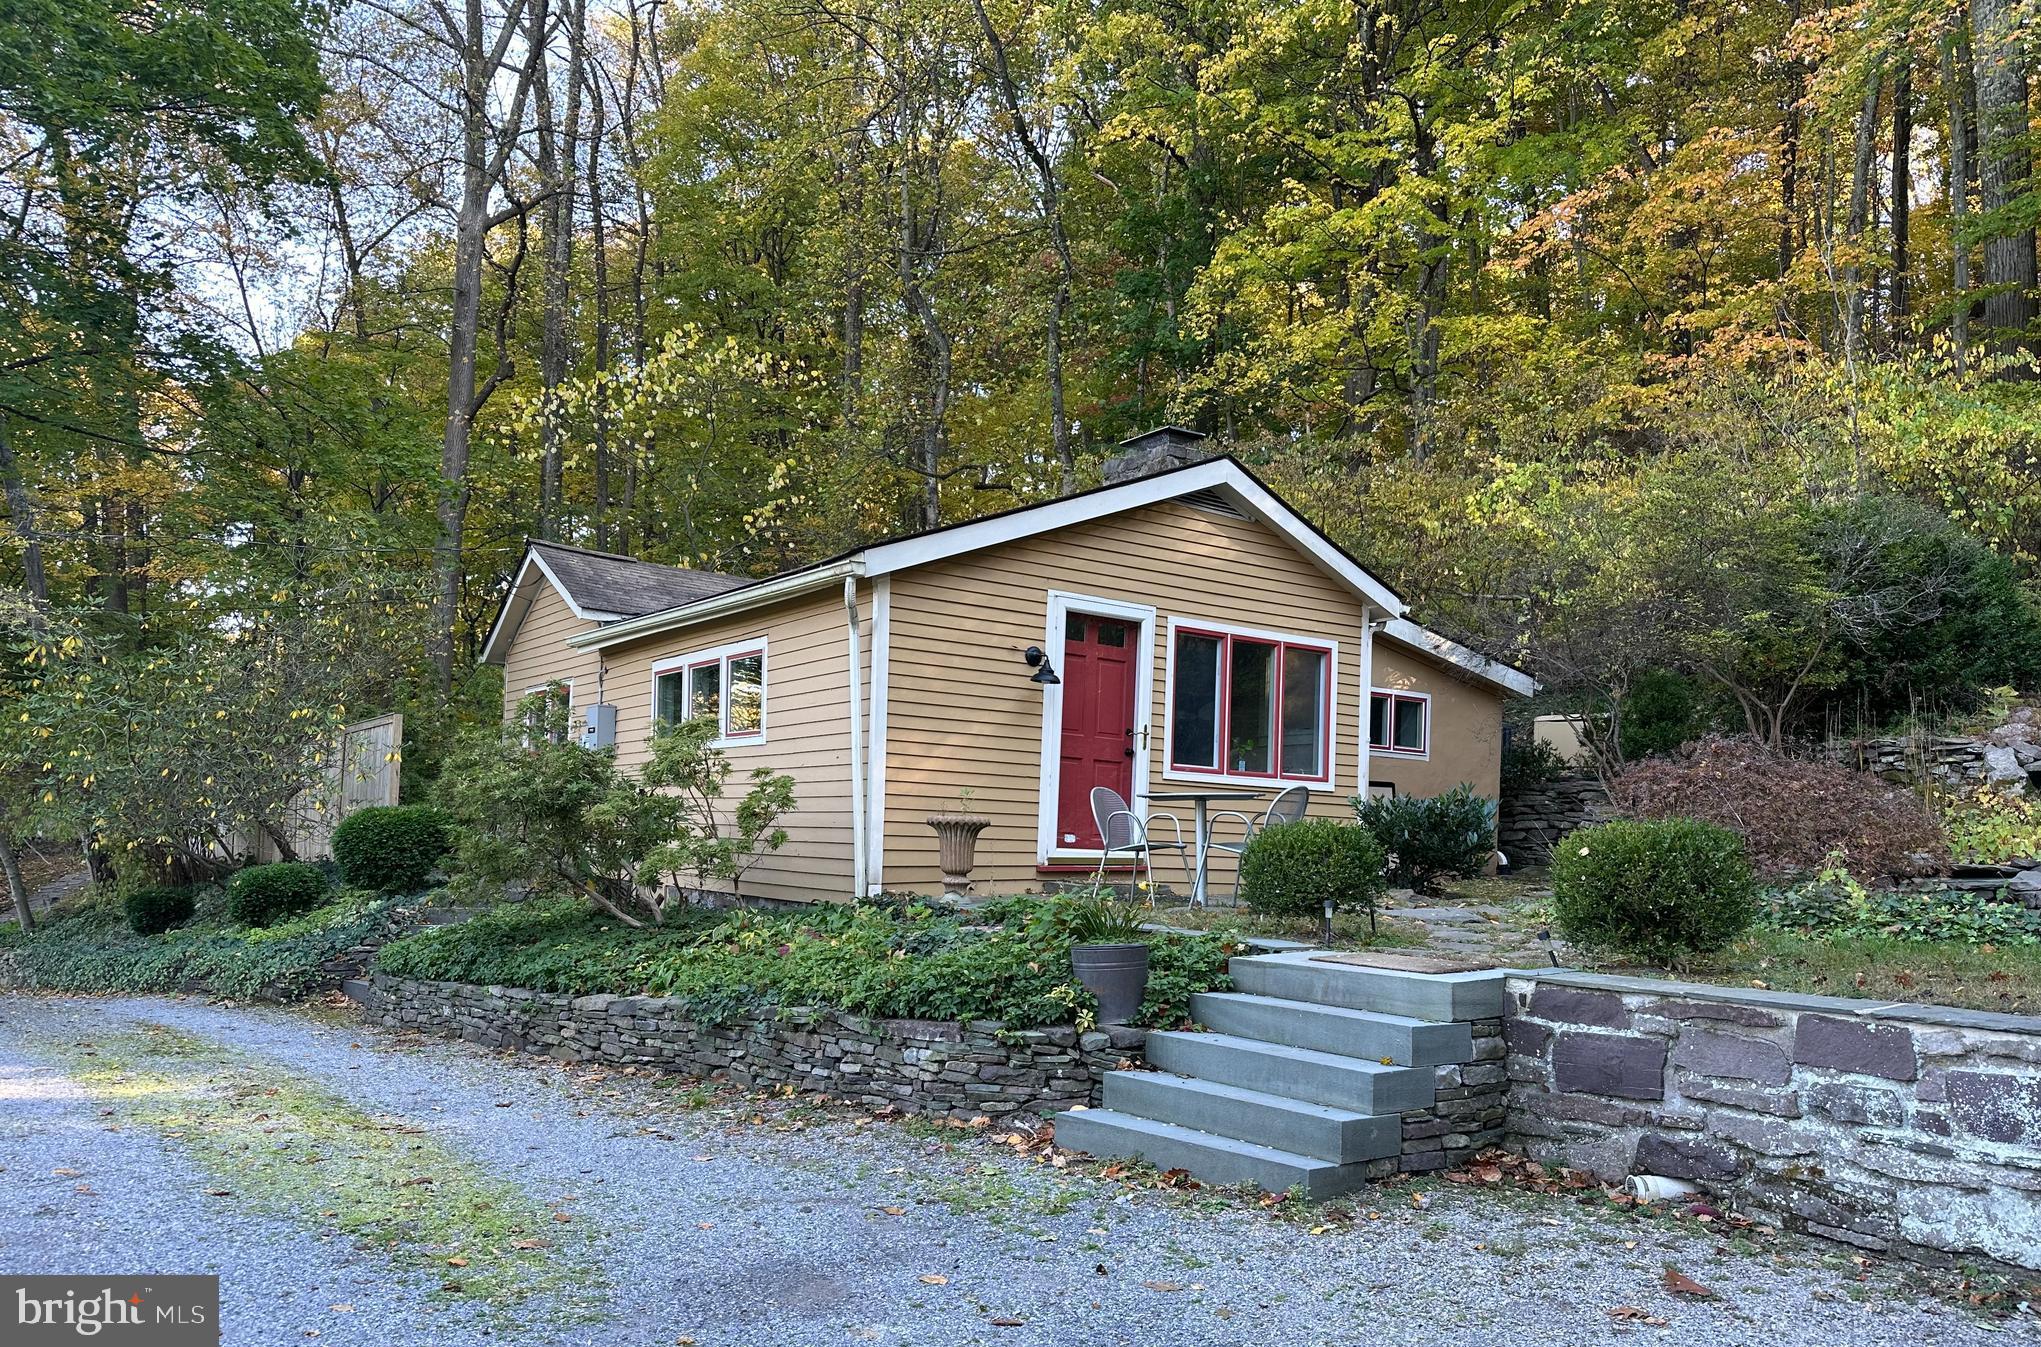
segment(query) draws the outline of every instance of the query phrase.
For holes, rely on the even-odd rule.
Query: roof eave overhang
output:
[[[1540,686],[1530,675],[1421,626],[1407,618],[1398,617],[1384,625],[1382,634],[1390,639],[1448,665],[1471,678],[1490,684],[1518,697],[1528,698],[1536,694]]]
[[[866,575],[876,577],[1203,491],[1215,491],[1283,536],[1321,568],[1387,615],[1399,615],[1408,610],[1401,598],[1318,531],[1232,459],[1216,458],[1188,467],[916,537],[865,548]]]
[[[784,575],[721,593],[685,606],[621,620],[567,638],[566,643],[573,648],[599,650],[670,631],[683,629],[712,619],[730,616],[833,586],[846,576],[859,577],[867,574],[860,556],[835,563]]]

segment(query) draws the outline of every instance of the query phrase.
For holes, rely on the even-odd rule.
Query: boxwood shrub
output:
[[[327,878],[317,867],[304,863],[287,862],[246,867],[234,875],[228,886],[228,915],[235,922],[252,927],[267,927],[284,918],[305,912],[323,903],[328,892]]]
[[[1278,916],[1320,916],[1328,898],[1338,910],[1371,910],[1384,887],[1384,850],[1373,832],[1357,824],[1309,818],[1268,828],[1250,842],[1241,858],[1239,882],[1240,900],[1252,910]]]
[[[452,846],[445,815],[429,806],[393,806],[362,809],[348,816],[333,832],[331,848],[345,886],[397,895],[421,892]]]
[[[1669,964],[1728,945],[1751,927],[1759,908],[1755,879],[1740,836],[1723,828],[1696,820],[1618,820],[1575,830],[1555,847],[1552,868],[1554,922],[1561,934],[1572,943],[1653,964]]]
[[[196,910],[196,898],[192,888],[180,886],[151,886],[130,891],[122,898],[123,908],[128,926],[137,934],[145,936],[158,934],[191,920]]]

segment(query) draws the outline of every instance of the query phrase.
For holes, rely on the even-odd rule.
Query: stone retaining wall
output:
[[[1025,1111],[1040,1113],[1098,1101],[1103,1076],[1125,1064],[1141,1064],[1144,1032],[1117,1027],[1084,1033],[1067,1026],[1012,1030],[996,1023],[873,1020],[827,1010],[786,1010],[775,1016],[714,1025],[690,1020],[671,999],[603,995],[575,997],[508,988],[409,980],[378,973],[361,992],[366,1020],[389,1027],[450,1035],[491,1047],[533,1051],[564,1060],[643,1066],[750,1087],[788,1085],[868,1104],[966,1119]]]
[[[1549,860],[1554,843],[1575,828],[1614,817],[1614,809],[1598,777],[1558,779],[1507,794],[1501,799],[1498,820],[1498,848],[1514,865],[1543,864]]]
[[[2022,1267],[2041,1268],[2041,1019],[1569,973],[1509,978],[1505,1020],[1511,1141],[1535,1159],[1588,1171],[1610,1181],[1644,1172],[1694,1181],[1721,1204],[1859,1247],[1940,1263],[1977,1255]]]
[[[1435,1101],[1429,1108],[1402,1113],[1402,1148],[1399,1156],[1371,1162],[1371,1177],[1384,1177],[1397,1173],[1426,1173],[1465,1165],[1478,1151],[1503,1144],[1506,1136],[1508,1079],[1504,1062],[1506,1050],[1502,1018],[1470,1020],[1473,1053],[1468,1063],[1436,1067]]]

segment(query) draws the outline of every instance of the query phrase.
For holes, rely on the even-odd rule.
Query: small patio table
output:
[[[1207,863],[1209,838],[1208,807],[1210,802],[1235,803],[1253,801],[1260,798],[1262,792],[1250,790],[1176,790],[1144,793],[1141,797],[1151,802],[1174,803],[1191,802],[1194,807],[1194,830],[1196,838],[1196,860],[1191,903],[1194,907],[1207,905]]]

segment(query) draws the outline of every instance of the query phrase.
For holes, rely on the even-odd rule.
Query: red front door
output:
[[[1097,850],[1104,845],[1090,807],[1090,793],[1095,786],[1109,787],[1133,804],[1135,677],[1139,624],[1073,613],[1067,617],[1062,670],[1062,716],[1057,829],[1057,849]]]

